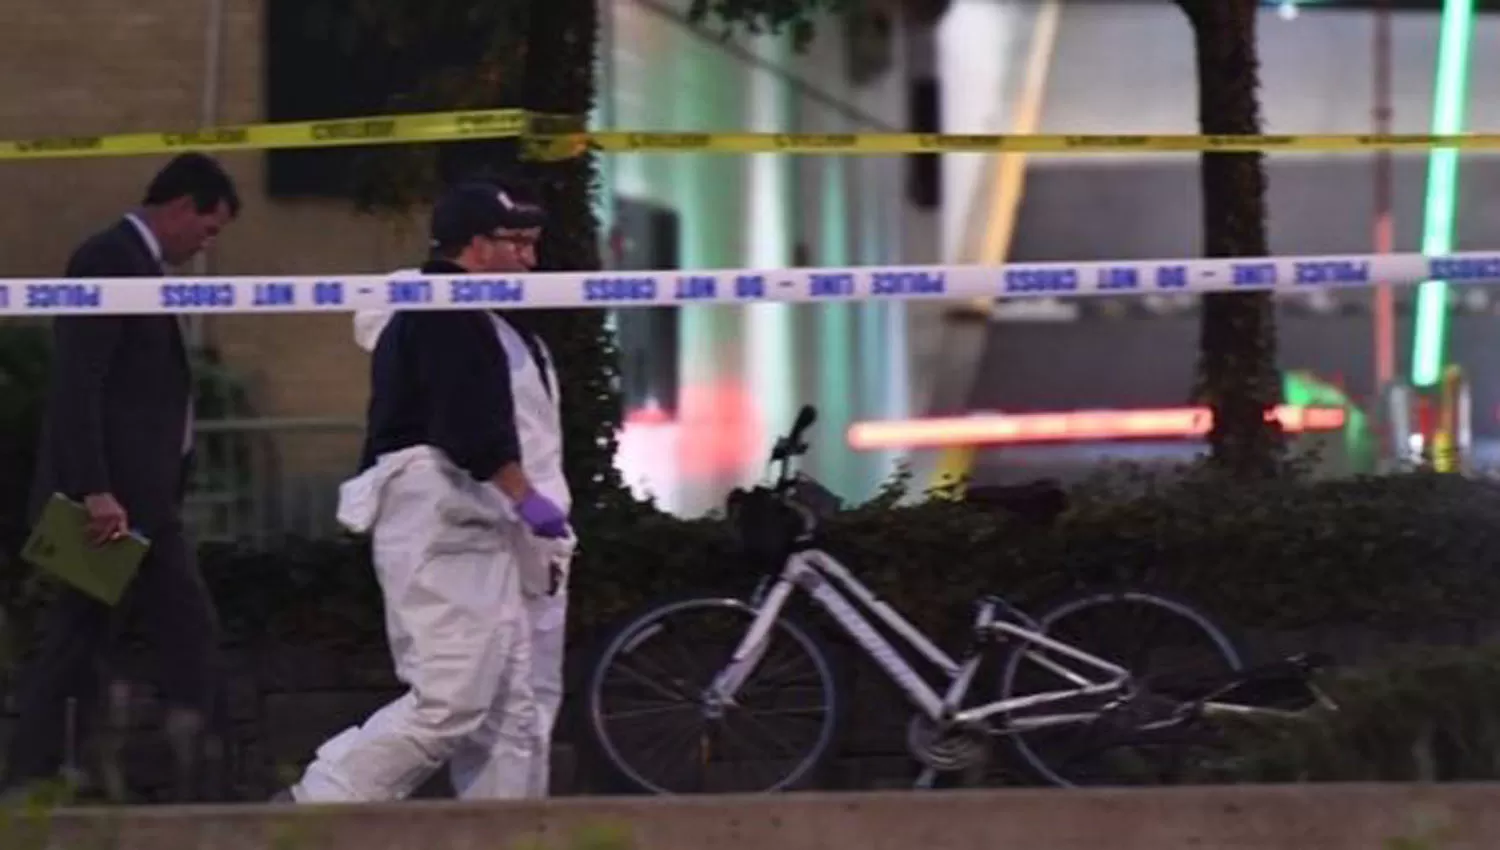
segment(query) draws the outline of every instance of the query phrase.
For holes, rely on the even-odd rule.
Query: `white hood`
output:
[[[373,352],[380,334],[389,322],[393,314],[389,311],[373,310],[361,310],[354,313],[354,336],[356,344],[363,350],[367,352]]]
[[[373,352],[381,333],[393,315],[392,311],[380,310],[359,310],[354,313],[354,338],[357,345],[366,352]],[[392,275],[418,274],[421,269],[413,268],[395,270]]]

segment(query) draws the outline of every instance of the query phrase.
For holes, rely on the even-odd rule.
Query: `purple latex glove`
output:
[[[516,504],[516,511],[533,533],[540,537],[550,539],[560,539],[566,537],[568,533],[567,517],[561,508],[551,500],[536,491],[532,490]]]

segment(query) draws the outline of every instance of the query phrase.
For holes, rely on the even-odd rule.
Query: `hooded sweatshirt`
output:
[[[382,310],[359,310],[354,313],[353,321],[354,337],[357,345],[366,352],[373,352],[381,332],[387,325],[394,314],[390,311]],[[393,277],[419,274],[421,270],[415,267],[400,269],[391,273]]]

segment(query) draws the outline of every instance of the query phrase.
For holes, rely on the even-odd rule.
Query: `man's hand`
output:
[[[91,541],[97,546],[125,536],[128,532],[128,518],[125,510],[111,493],[88,494],[83,501],[89,516],[88,530]]]
[[[569,536],[567,513],[553,501],[535,490],[519,464],[510,462],[500,469],[491,481],[511,502],[520,518],[535,535],[548,539],[561,539]]]
[[[533,490],[528,493],[516,505],[516,511],[533,533],[540,537],[548,539],[562,539],[568,535],[567,516],[559,506],[545,496]]]

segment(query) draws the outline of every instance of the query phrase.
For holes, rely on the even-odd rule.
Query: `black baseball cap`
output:
[[[484,182],[465,182],[450,188],[436,202],[430,218],[430,237],[433,247],[457,246],[466,244],[476,236],[493,234],[496,230],[517,230],[541,227],[546,221],[545,211],[538,205],[521,201],[510,191],[500,185]]]

